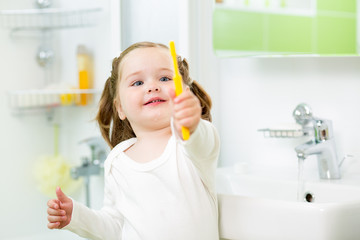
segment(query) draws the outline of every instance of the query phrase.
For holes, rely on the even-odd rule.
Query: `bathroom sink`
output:
[[[339,180],[331,181],[312,180],[304,182],[304,185],[300,185],[302,190],[298,198],[298,181],[286,179],[274,178],[248,173],[237,173],[231,168],[219,168],[217,171],[216,182],[218,197],[220,218],[219,223],[221,237],[225,239],[268,240],[349,240],[360,239],[360,185],[346,181]]]

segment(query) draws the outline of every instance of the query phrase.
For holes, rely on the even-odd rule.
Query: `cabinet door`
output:
[[[234,0],[225,0],[221,3],[216,3],[213,14],[213,48],[217,53],[226,52],[232,52],[239,55],[280,54],[286,54],[345,55],[357,55],[357,29],[356,25],[357,19],[357,0],[244,0]]]

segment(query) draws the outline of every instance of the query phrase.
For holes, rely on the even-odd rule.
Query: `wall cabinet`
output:
[[[326,56],[343,55],[358,55],[357,44],[357,0],[239,0],[225,1],[216,4],[213,13],[213,49],[219,54],[242,55],[281,54],[285,55],[302,54],[310,54]]]

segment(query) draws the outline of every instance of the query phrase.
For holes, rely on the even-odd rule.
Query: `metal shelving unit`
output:
[[[12,32],[34,30],[48,30],[61,29],[81,27],[94,26],[96,23],[97,15],[101,10],[101,8],[79,9],[66,9],[46,8],[41,9],[34,9],[12,10],[0,10],[0,23],[1,27],[10,29]]]
[[[38,8],[32,9],[4,10],[0,10],[0,27],[9,29],[11,38],[21,37],[29,35],[35,31],[39,34],[41,41],[36,57],[38,64],[44,71],[46,85],[54,81],[50,76],[51,66],[53,62],[54,52],[51,47],[52,33],[55,30],[74,28],[79,28],[95,26],[98,19],[98,14],[103,10],[100,8],[90,8],[72,9],[50,8],[52,1],[37,1]],[[47,89],[45,85],[42,89],[21,90],[11,91],[8,94],[9,105],[13,113],[18,113],[36,110],[47,110],[62,106],[81,106],[78,102],[79,97],[84,95],[90,100],[101,91],[97,89]]]

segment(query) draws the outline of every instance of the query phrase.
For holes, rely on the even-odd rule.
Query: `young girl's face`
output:
[[[171,101],[169,94],[170,89],[174,89],[174,84],[172,79],[174,74],[172,62],[169,50],[159,47],[150,47],[148,48],[139,48],[132,51],[127,54],[122,61],[119,68],[120,74],[120,79],[118,89],[118,95],[116,98],[116,106],[120,119],[128,119],[132,127],[135,132],[140,129],[161,128],[169,126],[171,114],[172,114]]]

